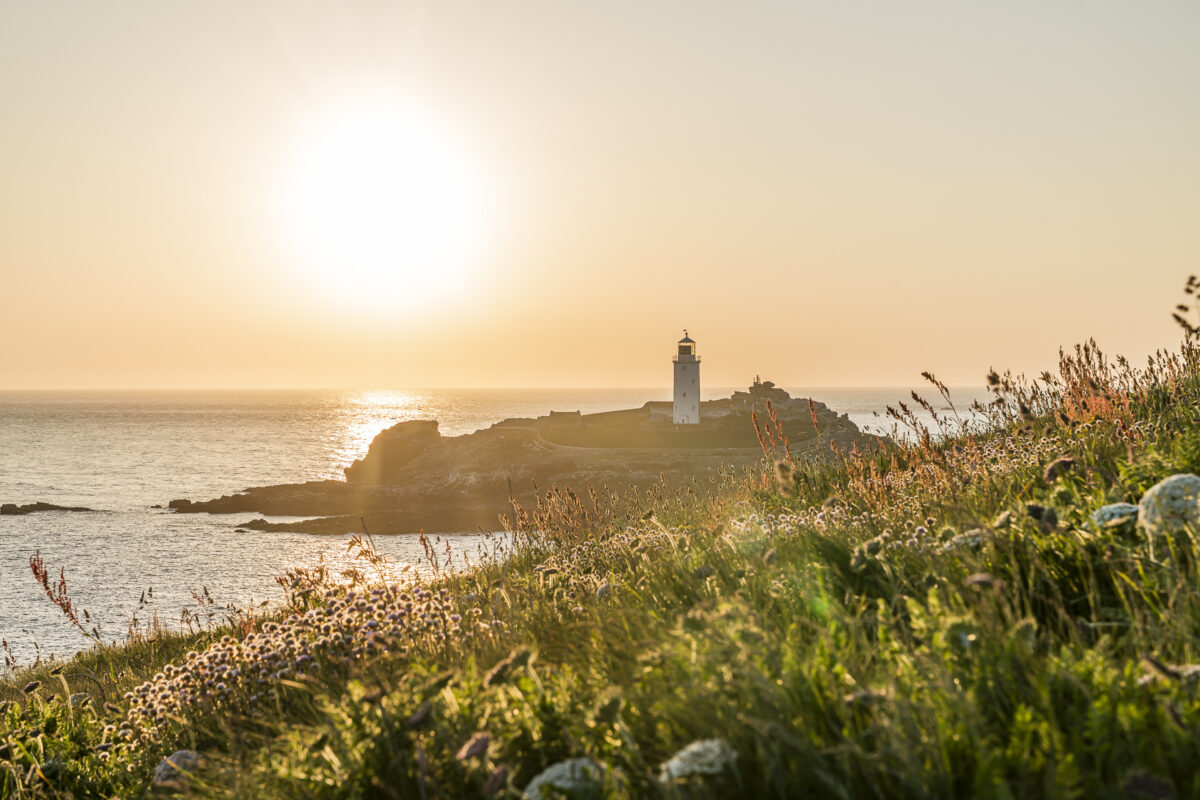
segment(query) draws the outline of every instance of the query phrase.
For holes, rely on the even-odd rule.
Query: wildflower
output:
[[[1138,506],[1128,503],[1114,503],[1097,508],[1091,515],[1092,521],[1098,528],[1102,528],[1109,524],[1134,518],[1138,513]]]
[[[624,706],[624,701],[618,689],[611,688],[602,694],[593,712],[593,720],[599,724],[611,724],[617,720]]]
[[[1157,798],[1174,796],[1171,784],[1160,778],[1144,771],[1139,770],[1130,775],[1124,782],[1120,788],[1122,795],[1126,797],[1152,797]]]
[[[203,764],[203,757],[194,751],[188,750],[179,750],[161,761],[155,769],[153,782],[155,787],[166,788],[180,788],[179,779],[183,773],[192,773]]]
[[[1076,463],[1075,459],[1063,456],[1055,459],[1046,466],[1043,473],[1043,478],[1046,483],[1050,483],[1060,475],[1064,474],[1072,469]]]
[[[37,690],[41,685],[40,681],[35,680],[28,683],[23,687],[22,691],[25,695],[33,692]]]
[[[506,786],[508,775],[508,767],[505,765],[499,765],[489,776],[482,789],[484,795],[491,795],[496,794]]]
[[[861,690],[843,696],[843,702],[852,707],[867,707],[872,706],[887,700],[889,695],[884,691],[866,690]]]
[[[512,667],[512,659],[509,657],[498,662],[485,676],[483,682],[483,686],[487,687],[505,681]]]
[[[552,765],[534,777],[523,792],[529,800],[545,800],[566,793],[572,796],[581,795],[586,792],[596,792],[602,785],[605,767],[588,758],[573,758]],[[551,788],[562,790],[558,793],[542,793],[543,788]]]
[[[414,728],[418,726],[428,718],[432,709],[431,701],[427,700],[421,704],[413,714],[409,716],[406,722],[407,727]]]
[[[988,588],[995,586],[999,583],[994,576],[989,573],[983,572],[979,572],[973,574],[966,579],[965,584],[967,587]]]
[[[694,741],[682,749],[661,765],[660,780],[666,782],[703,774],[718,774],[735,763],[737,754],[724,739],[707,739]]]
[[[490,737],[487,733],[481,732],[477,732],[459,749],[455,756],[457,760],[462,761],[482,755],[487,752],[490,742]]]
[[[1047,526],[1053,527],[1057,525],[1058,519],[1057,514],[1054,509],[1035,503],[1030,503],[1026,505],[1026,511],[1031,518],[1035,519]]]
[[[972,549],[980,547],[983,543],[991,538],[991,534],[987,530],[976,528],[954,537],[942,547],[943,551],[948,552],[962,548],[970,548]]]
[[[1196,526],[1200,521],[1200,477],[1190,473],[1172,475],[1149,489],[1140,501],[1138,509],[1138,521],[1151,535],[1176,530],[1187,525]]]

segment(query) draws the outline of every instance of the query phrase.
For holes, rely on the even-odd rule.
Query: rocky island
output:
[[[721,470],[738,470],[757,465],[764,457],[751,414],[764,420],[769,402],[794,454],[828,453],[831,448],[872,447],[878,438],[863,433],[845,416],[816,401],[793,398],[772,383],[756,381],[747,391],[701,403],[699,424],[672,424],[672,402],[648,402],[639,408],[602,413],[552,412],[542,417],[507,419],[469,435],[442,437],[436,420],[403,421],[377,434],[365,456],[345,469],[345,479],[256,487],[208,501],[172,500],[168,507],[179,513],[233,513],[310,518],[272,523],[261,518],[239,523],[238,528],[336,534],[361,531],[364,520],[371,533],[456,532],[499,529],[500,516],[511,509],[510,497],[527,506],[534,504],[538,488],[567,487],[586,497],[588,485],[613,488],[696,485],[702,487]]]

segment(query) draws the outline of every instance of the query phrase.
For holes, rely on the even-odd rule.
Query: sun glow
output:
[[[378,100],[334,107],[313,121],[288,162],[282,203],[285,234],[298,262],[322,281],[357,301],[418,305],[430,298],[462,286],[481,238],[485,214],[478,172],[451,136],[418,107]]]

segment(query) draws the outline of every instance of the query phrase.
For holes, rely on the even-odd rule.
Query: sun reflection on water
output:
[[[332,477],[341,478],[343,468],[365,455],[371,443],[380,432],[400,422],[431,417],[431,408],[428,398],[414,392],[396,391],[365,391],[346,398],[343,405],[344,423],[337,432],[331,434],[333,441],[334,462],[331,466]]]

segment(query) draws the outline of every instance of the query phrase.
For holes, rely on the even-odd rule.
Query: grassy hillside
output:
[[[1063,355],[1059,372],[1033,381],[992,374],[993,404],[941,414],[944,430],[925,432],[903,405],[894,417],[913,428],[911,442],[796,464],[774,445],[765,419],[763,442],[770,458],[762,474],[730,476],[715,500],[687,492],[579,497],[555,489],[518,515],[512,537],[472,574],[440,577],[423,587],[398,586],[364,541],[362,576],[349,587],[317,571],[289,575],[287,608],[252,624],[89,653],[53,672],[26,673],[0,690],[0,794],[11,797],[133,797],[170,791],[218,797],[737,797],[1200,797],[1200,482],[1171,476],[1200,470],[1200,351],[1191,346],[1153,358],[1143,370],[1108,360],[1091,344]],[[159,763],[184,749],[177,771]]]

